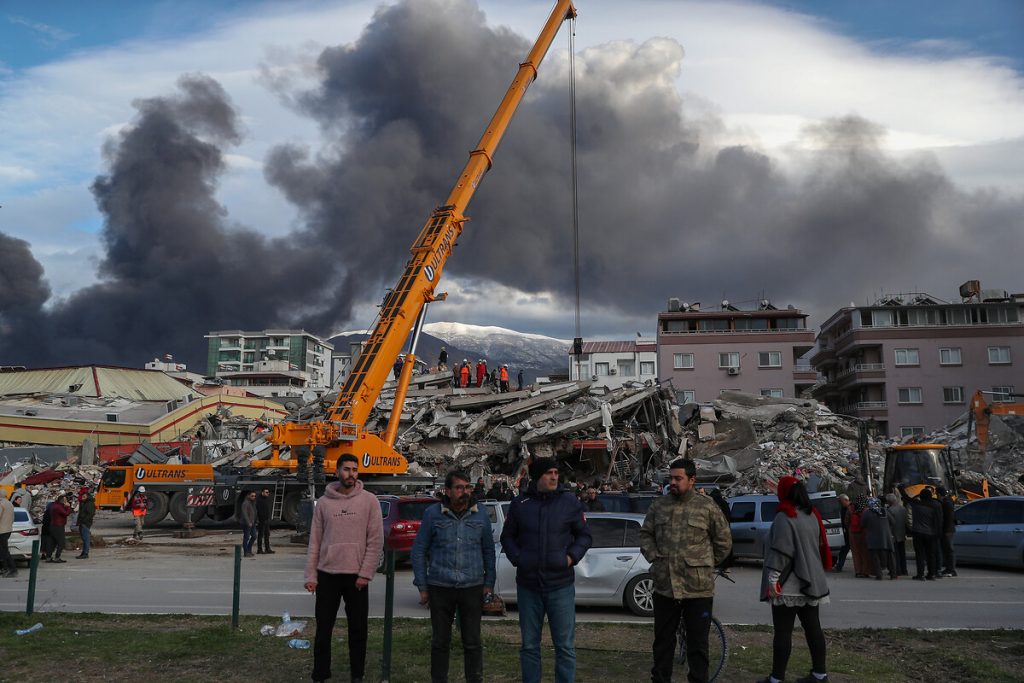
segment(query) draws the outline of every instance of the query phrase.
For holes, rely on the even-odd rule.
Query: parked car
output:
[[[957,563],[978,563],[1000,565],[1020,568],[1024,566],[1024,496],[1002,496],[976,500],[966,504],[955,511],[956,526],[953,542]]]
[[[33,522],[28,511],[22,508],[15,508],[15,517],[12,532],[8,544],[10,553],[14,559],[30,560],[32,553],[32,544],[34,540],[41,540],[40,529],[41,527]]]
[[[575,569],[576,605],[623,606],[638,616],[653,616],[653,580],[649,572],[650,566],[639,550],[639,532],[644,519],[643,513],[588,513],[587,518],[593,538],[593,545]],[[499,546],[497,560],[497,578],[495,590],[506,603],[516,603],[516,570]]]
[[[778,509],[778,498],[774,495],[744,495],[728,499],[730,510],[730,527],[732,532],[734,558],[763,559],[768,532]],[[836,551],[843,546],[841,516],[841,506],[835,491],[808,494],[812,504],[821,515],[831,550]]]
[[[606,512],[625,512],[645,514],[654,500],[660,497],[659,494],[651,493],[614,493],[606,492],[598,494],[598,499],[603,505]]]
[[[411,548],[421,524],[423,515],[427,508],[439,502],[437,498],[426,496],[407,496],[379,495],[378,499],[380,503],[383,520],[385,547],[394,551],[396,562],[409,559]]]
[[[484,509],[487,513],[491,524],[494,543],[496,544],[500,543],[500,537],[503,527],[510,505],[510,501],[504,501],[485,499],[478,502]]]

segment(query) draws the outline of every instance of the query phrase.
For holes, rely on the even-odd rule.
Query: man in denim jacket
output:
[[[426,509],[411,551],[414,581],[420,592],[420,604],[429,605],[432,625],[431,654],[431,683],[447,683],[452,623],[457,608],[460,618],[460,628],[463,645],[466,683],[483,683],[483,658],[481,636],[482,607],[485,596],[492,594],[495,581],[495,550],[490,521],[485,511],[472,500],[473,487],[466,472],[452,471],[446,476],[445,493],[441,503]]]

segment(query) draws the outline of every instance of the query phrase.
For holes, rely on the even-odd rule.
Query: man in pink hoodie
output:
[[[353,455],[344,455],[337,462],[337,481],[328,485],[316,505],[311,526],[305,573],[305,589],[316,594],[315,611],[317,626],[314,647],[314,666],[311,677],[315,682],[331,678],[331,636],[341,602],[344,598],[348,630],[350,675],[352,683],[362,683],[365,667],[368,625],[368,585],[374,576],[383,544],[383,524],[380,505],[376,497],[363,489],[363,484],[358,479],[358,460]]]

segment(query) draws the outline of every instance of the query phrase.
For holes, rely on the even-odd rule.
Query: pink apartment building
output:
[[[978,389],[989,392],[988,401],[1010,400],[1011,394],[1024,390],[1024,294],[1009,294],[1001,290],[982,290],[976,280],[961,287],[962,302],[952,303],[924,294],[885,296],[869,306],[841,308],[823,324],[809,360],[824,380],[813,389],[813,396],[825,402],[833,411],[877,421],[879,433],[897,437],[930,432],[946,425],[967,411],[971,395]]]
[[[795,398],[813,386],[818,376],[810,365],[798,360],[814,346],[814,333],[806,327],[807,315],[792,307],[778,309],[765,299],[753,310],[741,310],[724,300],[720,310],[702,310],[699,304],[686,304],[670,298],[668,310],[658,314],[658,377],[661,382],[671,382],[679,402],[711,402],[724,390],[735,390],[768,396]]]

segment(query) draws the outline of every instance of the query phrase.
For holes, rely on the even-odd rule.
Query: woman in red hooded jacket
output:
[[[816,683],[828,680],[826,662],[826,644],[818,613],[819,605],[829,602],[829,589],[825,573],[831,568],[832,560],[826,535],[819,513],[812,507],[804,483],[787,475],[779,480],[777,492],[780,503],[767,540],[761,588],[761,600],[770,603],[774,630],[772,673],[758,683],[782,683],[792,648],[792,633],[795,620],[799,617],[812,658],[812,671],[806,676],[796,679],[796,683]]]

